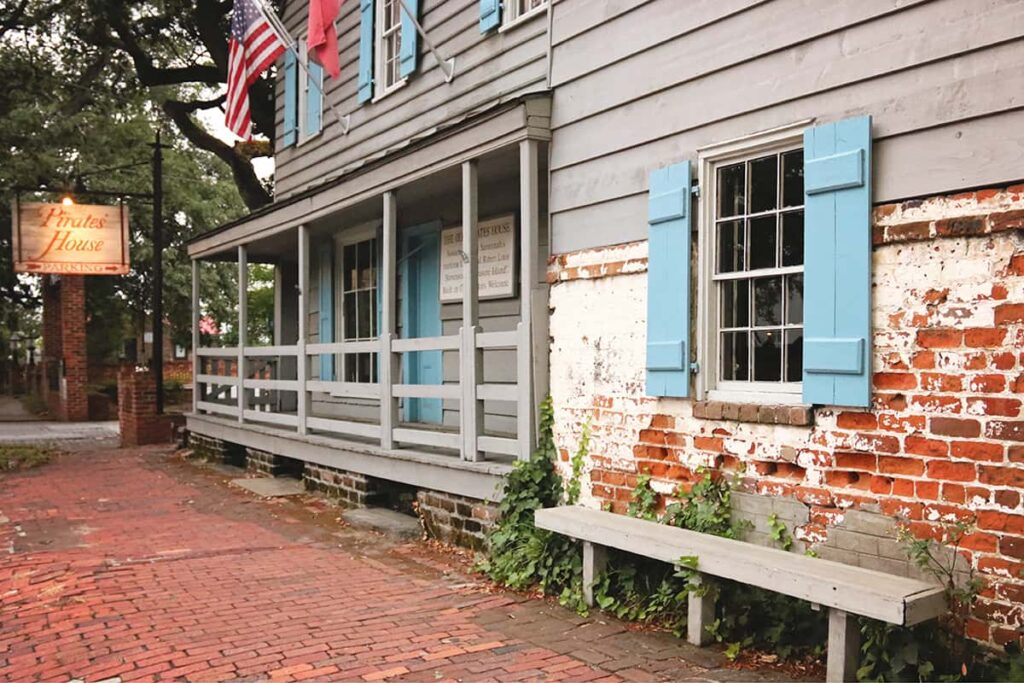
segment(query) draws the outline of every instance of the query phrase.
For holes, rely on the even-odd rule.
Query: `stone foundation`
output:
[[[371,478],[358,474],[311,463],[305,463],[303,474],[303,480],[307,490],[316,491],[338,500],[347,507],[358,508],[366,507],[373,491]]]
[[[303,462],[298,460],[252,448],[244,448],[245,460],[244,465],[249,472],[273,477],[284,476],[301,476],[303,472]]]
[[[486,544],[486,535],[493,525],[497,517],[497,506],[491,503],[464,497],[432,491],[420,490],[417,495],[418,511],[428,535],[435,539],[476,550],[483,549]]]
[[[188,444],[193,453],[193,457],[207,461],[244,467],[246,459],[245,449],[240,445],[193,432],[189,432],[188,439]]]

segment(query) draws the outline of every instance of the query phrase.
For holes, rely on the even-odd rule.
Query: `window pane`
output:
[[[788,266],[803,265],[804,255],[804,216],[803,211],[790,212],[782,215],[782,266]]]
[[[786,381],[795,382],[802,381],[802,330],[787,330],[785,334],[786,344]]]
[[[374,280],[372,258],[372,241],[368,240],[359,243],[357,246],[358,252],[359,276],[358,286],[361,288],[366,288],[374,285]]]
[[[371,382],[375,383],[379,382],[377,373],[378,367],[378,354],[374,353],[370,355],[371,362],[370,367],[370,372]]]
[[[799,206],[804,204],[803,171],[803,150],[797,150],[783,154],[783,206]]]
[[[750,270],[776,267],[777,235],[777,221],[776,214],[749,219],[750,227]]]
[[[725,217],[739,215],[744,213],[745,199],[745,165],[741,163],[736,165],[724,167],[718,170],[718,190],[719,204],[718,217]]]
[[[357,278],[356,249],[355,245],[346,245],[343,250],[343,271],[342,286],[345,291],[353,290],[356,286]]]
[[[721,284],[721,309],[722,313],[721,328],[745,327],[749,326],[749,294],[750,280],[739,280],[737,281],[726,281]]]
[[[749,381],[749,359],[748,332],[726,332],[721,335],[722,378],[725,380],[744,381]]]
[[[742,220],[724,222],[718,225],[719,235],[719,273],[735,272],[744,270],[744,254],[745,248],[744,225]]]
[[[346,354],[344,357],[344,381],[349,382],[353,382],[357,381],[358,374],[356,354]]]
[[[754,331],[754,381],[781,381],[781,350],[780,345],[781,330]]]
[[[750,212],[754,213],[771,210],[777,208],[778,190],[778,171],[777,167],[778,157],[774,155],[754,160],[750,162],[751,189],[750,194]]]
[[[357,360],[357,366],[356,381],[362,383],[370,382],[370,368],[371,354],[367,353],[356,354]]]
[[[357,318],[356,313],[356,293],[352,292],[346,292],[344,296],[343,319],[344,323],[343,330],[344,339],[353,339],[357,338],[357,333],[356,322]]]
[[[371,299],[373,292],[366,290],[357,292],[357,327],[356,331],[359,339],[363,339],[373,337],[371,317],[371,306],[375,308],[375,303]]]
[[[378,293],[376,288],[370,290],[370,328],[367,334],[368,337],[379,337],[378,326],[378,304],[377,299]]]
[[[782,321],[782,277],[772,277],[770,278],[759,278],[754,280],[754,308],[755,326],[759,327],[780,325]]]
[[[801,324],[803,321],[803,274],[795,274],[786,277],[787,296],[786,305],[786,324]]]

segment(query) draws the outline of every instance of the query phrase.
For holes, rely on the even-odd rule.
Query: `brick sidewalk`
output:
[[[37,471],[0,477],[0,680],[155,680],[459,680],[764,680],[753,672],[721,669],[722,657],[710,650],[697,650],[669,636],[632,633],[613,620],[584,619],[549,603],[489,589],[422,544],[395,544],[368,533],[340,527],[336,510],[315,499],[265,502],[228,488],[220,474],[175,460],[165,449],[79,451]]]

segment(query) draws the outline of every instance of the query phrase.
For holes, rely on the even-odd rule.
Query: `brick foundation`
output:
[[[192,451],[192,457],[207,461],[237,466],[245,466],[247,457],[243,446],[194,432],[188,432],[188,446]]]
[[[449,543],[478,550],[485,547],[487,534],[497,517],[497,505],[474,499],[432,491],[420,490],[417,495],[418,511],[427,533],[430,537]]]
[[[356,508],[366,507],[374,491],[374,481],[365,475],[341,470],[311,463],[306,463],[303,473],[303,480],[307,489],[312,491],[316,491],[338,500],[347,507]]]
[[[303,463],[300,461],[253,448],[239,448],[243,451],[242,462],[232,463],[244,466],[250,472],[272,477],[285,476],[300,476],[303,471]]]
[[[894,538],[897,522],[919,537],[936,537],[943,522],[968,518],[978,525],[963,543],[963,557],[987,583],[969,630],[976,639],[1000,644],[1020,637],[1024,622],[1024,420],[1021,412],[1024,377],[1024,185],[875,207],[873,268],[873,406],[866,411],[821,407],[796,415],[772,407],[750,407],[645,397],[646,242],[556,256],[549,264],[551,319],[551,392],[554,400],[556,439],[565,468],[587,419],[592,432],[583,503],[625,512],[639,473],[651,474],[653,488],[666,500],[680,486],[689,487],[699,466],[737,473],[743,490],[767,499],[798,541],[825,557],[900,574],[913,573]],[[755,531],[765,534],[766,508],[754,498],[737,500],[761,524]]]
[[[156,394],[155,379],[150,371],[136,371],[132,366],[124,366],[118,374],[118,414],[122,447],[127,447],[158,443],[168,443],[173,440],[176,427],[184,423],[183,416],[166,414],[161,416],[156,413]]]

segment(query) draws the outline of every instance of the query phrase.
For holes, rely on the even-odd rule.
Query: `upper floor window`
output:
[[[380,0],[376,1],[377,15],[375,23],[376,29],[376,57],[375,61],[377,72],[375,81],[377,85],[376,96],[380,97],[403,85],[405,81],[400,75],[401,27],[401,18],[402,8],[399,0]]]
[[[803,240],[804,222],[803,153],[798,141],[787,140],[774,146],[754,145],[730,153],[721,158],[704,158],[708,191],[702,197],[702,215],[706,217],[701,227],[703,316],[705,353],[701,365],[707,369],[709,395],[714,399],[795,401],[800,399],[803,358]]]
[[[506,0],[503,4],[504,13],[503,18],[503,24],[506,26],[531,16],[547,5],[547,0]]]

